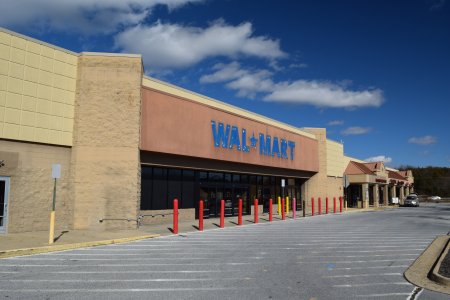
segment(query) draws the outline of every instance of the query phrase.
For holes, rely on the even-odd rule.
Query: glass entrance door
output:
[[[223,190],[224,199],[225,203],[225,216],[233,216],[234,214],[234,203],[232,188],[230,187],[225,187]],[[220,206],[220,201],[219,204]],[[220,215],[220,210],[219,213]]]
[[[234,190],[234,204],[233,202],[234,210],[234,215],[238,215],[238,205],[239,199],[242,199],[242,213],[243,215],[252,213],[250,211],[249,195],[248,197],[249,192],[249,188],[247,187],[235,187]]]
[[[286,189],[287,195],[285,196],[288,196],[290,200],[290,202],[291,204],[294,198],[296,199],[296,209],[297,211],[302,210],[302,201],[301,196],[300,189],[295,186],[288,186]],[[292,207],[290,207],[289,210],[292,210]]]
[[[6,231],[7,220],[8,212],[8,202],[9,182],[9,178],[7,177],[0,177],[0,233],[5,233]]]

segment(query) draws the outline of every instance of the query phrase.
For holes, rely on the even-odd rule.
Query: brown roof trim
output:
[[[390,171],[388,169],[388,177],[394,179],[399,180],[406,181],[408,180],[404,177],[398,172]]]
[[[365,164],[354,161],[349,161],[349,164],[346,169],[344,173],[348,175],[349,171],[350,164],[351,165],[353,165],[361,171],[360,175],[361,174],[363,174],[374,175],[374,174]]]

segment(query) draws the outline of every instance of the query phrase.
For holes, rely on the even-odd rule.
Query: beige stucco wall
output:
[[[72,145],[72,140],[74,103],[76,83],[77,65],[78,56],[73,53],[0,28],[0,138],[28,141],[61,145]]]
[[[72,154],[71,158],[72,170],[71,176],[74,183],[72,194],[74,205],[74,228],[79,229],[132,228],[136,227],[136,222],[118,221],[107,221],[99,223],[100,219],[108,218],[115,219],[136,219],[138,212],[138,206],[140,199],[140,163],[139,152],[142,63],[140,56],[133,55],[81,53],[79,60],[77,82],[75,117]]]
[[[70,229],[72,224],[72,217],[73,209],[69,197],[69,186],[70,148],[19,142],[0,140],[0,160],[5,160],[5,167],[0,168],[0,176],[5,176],[10,177],[10,190],[7,228],[9,233],[33,231],[48,230],[49,226],[49,215],[52,207],[53,181],[51,174],[52,170],[52,164],[61,164],[61,178],[57,182],[56,215],[56,229]]]

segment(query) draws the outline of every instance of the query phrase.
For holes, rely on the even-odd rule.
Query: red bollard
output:
[[[281,203],[281,208],[282,220],[285,220],[285,200],[283,197]]]
[[[272,222],[273,218],[273,201],[270,197],[269,202],[269,222]]]
[[[200,200],[199,203],[199,231],[203,231],[203,219],[204,207],[203,207],[204,205],[203,200]]]
[[[254,200],[254,223],[257,224],[258,222],[258,200],[256,197]]]
[[[239,199],[238,202],[238,224],[239,226],[242,225],[242,199]]]
[[[296,198],[293,198],[292,203],[292,207],[293,219],[296,219]]]
[[[336,197],[333,197],[333,204],[334,202],[333,207],[334,213],[336,213]]]
[[[327,196],[326,198],[326,214],[328,214],[329,208],[329,201],[328,203],[329,200]]]
[[[343,202],[343,197],[339,197],[340,207],[340,213],[342,213],[342,208],[343,204],[342,206]]]
[[[312,197],[311,200],[311,206],[312,216],[314,216],[314,215],[315,211],[314,213],[315,208],[314,207],[314,197]]]
[[[175,198],[173,201],[173,234],[178,234],[178,199]]]
[[[321,205],[321,197],[319,197],[318,200],[318,215],[321,215],[321,210],[322,212]]]
[[[222,199],[221,201],[220,214],[220,228],[224,228],[224,218],[225,204],[225,200]]]

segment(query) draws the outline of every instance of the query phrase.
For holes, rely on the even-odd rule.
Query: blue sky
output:
[[[0,26],[76,52],[89,51],[142,53],[147,74],[205,95],[299,127],[326,127],[330,139],[344,142],[346,154],[363,159],[384,160],[393,167],[406,164],[417,166],[450,166],[449,114],[450,110],[450,4],[443,0],[379,1],[327,1],[179,0],[89,0],[69,1],[47,0],[12,0],[0,2]]]

